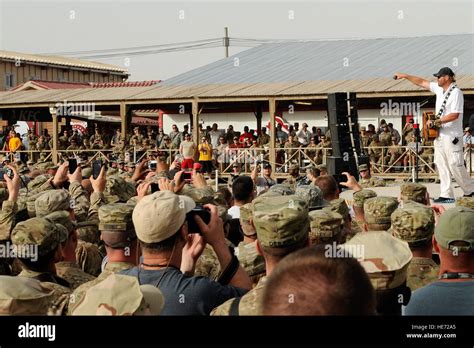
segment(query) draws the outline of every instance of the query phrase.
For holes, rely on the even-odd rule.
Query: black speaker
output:
[[[355,157],[351,156],[341,157],[343,156],[328,156],[326,164],[327,170],[329,175],[339,175],[344,172],[347,172],[352,175],[359,181],[359,175],[357,165],[355,159]]]
[[[338,157],[342,157],[346,153],[356,153],[359,157],[362,152],[358,124],[357,101],[355,93],[332,93],[328,95],[328,118],[330,131],[331,135],[332,151],[333,156]]]
[[[471,132],[474,132],[474,114],[471,114],[470,117],[469,122],[469,126],[471,130]]]

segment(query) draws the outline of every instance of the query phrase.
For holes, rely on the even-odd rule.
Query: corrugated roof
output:
[[[58,65],[66,67],[76,67],[86,69],[91,69],[104,71],[115,72],[122,74],[128,74],[127,69],[122,68],[118,66],[73,58],[58,56],[51,56],[39,55],[24,53],[9,51],[0,50],[0,59],[6,59],[15,61],[18,60],[30,63],[49,64],[54,65]]]
[[[430,78],[441,66],[450,66],[457,74],[474,75],[474,34],[458,34],[421,37],[315,41],[266,44],[241,52],[232,56],[179,75],[163,82],[166,85],[265,83],[314,81],[370,80],[391,77],[397,70]]]

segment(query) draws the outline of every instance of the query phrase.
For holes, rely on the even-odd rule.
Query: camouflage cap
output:
[[[329,243],[333,242],[340,243],[343,235],[343,227],[344,225],[343,216],[336,212],[323,210],[318,210],[309,212],[310,226],[310,230],[309,234],[312,244]]]
[[[23,166],[18,167],[18,173],[20,174],[24,174],[30,171],[30,169],[26,166],[23,165]]]
[[[63,244],[67,241],[69,237],[69,233],[66,227],[61,224],[57,223],[55,223],[56,226],[59,232],[59,240],[61,244]]]
[[[427,187],[421,184],[409,182],[410,183],[406,183],[402,184],[400,190],[401,190],[400,197],[403,200],[409,200],[414,201],[420,203],[425,203],[426,199]]]
[[[257,232],[257,236],[260,244],[265,247],[286,247],[303,240],[308,237],[309,228],[308,205],[307,201],[296,195],[288,196],[274,196],[271,200],[256,198],[253,202],[253,210],[254,224]]]
[[[45,217],[51,220],[56,224],[60,224],[66,228],[68,232],[68,235],[74,231],[76,230],[76,226],[77,226],[76,222],[71,220],[70,213],[67,211],[57,211],[45,216]]]
[[[368,231],[370,232],[358,233],[352,239],[341,246],[345,250],[358,257],[359,261],[367,273],[375,290],[381,290],[392,289],[402,285],[407,280],[407,269],[412,258],[412,254],[407,242],[401,240],[394,237],[387,232],[381,231]]]
[[[215,192],[214,191],[211,187],[207,186],[202,188],[196,188],[190,185],[185,185],[181,191],[180,194],[187,196],[191,198],[198,204],[207,204],[213,202],[214,202],[214,196]]]
[[[462,252],[474,250],[474,210],[463,206],[455,206],[455,207],[447,210],[441,215],[435,229],[435,238],[437,242],[442,248],[450,250],[456,250]],[[454,243],[456,242],[462,242],[466,245],[458,245],[461,243]]]
[[[362,165],[359,165],[358,169],[359,173],[361,171],[368,171],[369,169],[368,165],[366,164],[361,164]]]
[[[48,289],[42,286],[41,282],[35,279],[27,277],[11,276],[6,276],[2,275],[0,278],[0,315],[48,315],[48,310],[53,299],[52,292]]]
[[[325,211],[332,211],[340,214],[343,218],[343,219],[347,219],[348,216],[349,218],[349,208],[345,200],[341,198],[337,199],[334,199],[329,202],[329,206],[324,208]]]
[[[98,226],[99,222],[96,220],[85,220],[87,221],[78,222],[76,228],[77,233],[79,239],[84,241],[87,242],[95,244],[99,242],[100,238],[100,234]]]
[[[474,209],[474,197],[461,197],[456,200],[456,206],[461,206],[466,207],[472,209]]]
[[[98,212],[99,220],[99,230],[118,231],[134,230],[132,219],[133,207],[124,203],[113,203],[111,204],[107,204],[100,207]]]
[[[102,239],[106,245],[115,248],[123,248],[130,245],[131,242],[137,238],[132,220],[132,215],[134,207],[125,203],[114,203],[104,205],[99,208],[99,230],[101,230]]]
[[[71,207],[71,197],[67,190],[61,189],[55,190],[49,190],[45,192],[38,197],[35,202],[35,209],[37,217],[43,217],[51,213],[51,212],[69,210]]]
[[[130,315],[159,315],[164,305],[164,298],[161,292],[157,287],[148,284],[140,286],[138,280],[134,277],[123,275],[113,273],[102,281],[94,285],[87,290],[83,299],[72,312],[72,315],[111,315],[115,316]]]
[[[107,178],[117,175],[119,172],[117,168],[108,168],[106,174],[106,176]]]
[[[415,246],[419,242],[423,242],[431,239],[434,232],[435,223],[435,219],[433,211],[431,207],[415,202],[402,202],[398,208],[391,214],[391,227],[388,232],[391,232],[393,236],[394,236],[409,243],[409,245]]]
[[[363,208],[365,201],[370,198],[377,197],[377,193],[375,191],[367,189],[363,189],[361,190],[353,193],[353,206]]]
[[[364,206],[365,220],[367,224],[391,224],[391,215],[398,207],[398,201],[395,197],[383,196],[371,198],[365,201]]]
[[[319,164],[321,165],[318,165],[315,167],[321,171],[327,171],[327,166],[323,164]]]
[[[293,195],[296,193],[290,187],[284,184],[274,184],[276,185],[272,185],[269,189],[269,192],[274,192],[279,194],[280,195]]]
[[[27,184],[28,190],[31,191],[32,191],[44,184],[51,176],[49,175],[39,175]]]
[[[308,203],[308,208],[310,211],[316,209],[328,206],[330,204],[325,200],[323,198],[323,194],[321,190],[318,186],[312,185],[301,185],[296,187],[295,194],[306,200]]]
[[[82,178],[85,179],[89,179],[92,175],[92,168],[88,167],[86,167],[82,169]]]
[[[114,176],[107,177],[106,185],[104,193],[107,203],[127,202],[130,198],[136,195],[136,190],[134,184],[126,181],[122,178],[118,176],[114,175]]]
[[[366,131],[366,127],[365,126],[361,126],[360,129],[362,131]]]
[[[37,247],[39,256],[42,256],[56,249],[61,241],[60,231],[54,222],[48,219],[35,217],[19,223],[14,227],[11,236],[12,243],[14,244],[16,252],[19,257],[28,257],[26,254],[29,248]]]

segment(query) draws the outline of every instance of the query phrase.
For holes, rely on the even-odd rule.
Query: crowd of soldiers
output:
[[[76,154],[84,158],[91,157],[94,153],[86,150],[104,150],[110,160],[120,167],[131,165],[150,152],[165,158],[169,163],[178,158],[191,158],[201,164],[207,174],[217,169],[221,172],[231,172],[233,164],[237,163],[240,171],[251,171],[251,166],[260,160],[269,160],[269,147],[270,137],[265,127],[255,130],[245,126],[243,131],[234,131],[232,124],[224,131],[216,123],[205,128],[199,124],[199,143],[194,145],[188,125],[181,132],[177,125],[172,125],[172,131],[167,134],[160,128],[150,126],[144,127],[134,127],[132,132],[125,138],[117,128],[112,135],[108,128],[101,129],[97,124],[89,131],[80,132],[76,129],[65,128],[58,136],[58,149],[63,156],[67,157]],[[372,165],[390,166],[389,171],[408,171],[414,163],[416,148],[415,135],[412,122],[407,123],[401,135],[391,124],[382,119],[377,130],[371,123],[367,127],[360,127],[360,136],[362,149],[369,157]],[[329,130],[324,133],[321,128],[313,127],[310,131],[307,122],[301,125],[297,122],[285,130],[279,123],[276,128],[276,164],[295,164],[302,167],[312,162],[317,165],[325,164],[327,156],[332,155],[331,135]],[[51,136],[45,128],[40,136],[30,130],[21,138],[14,129],[4,130],[4,137],[0,136],[0,142],[3,150],[12,153],[19,150],[32,151],[17,155],[24,161],[39,162],[42,155],[53,149]],[[421,162],[421,169],[427,171],[433,159],[433,148],[423,146],[432,146],[430,142],[420,143],[418,153],[425,163]],[[414,151],[405,151],[409,148]]]
[[[151,170],[147,160],[142,160],[125,180],[115,168],[102,167],[99,175],[92,175],[92,169],[83,163],[70,173],[68,160],[57,166],[47,161],[21,169],[21,163],[4,164],[12,172],[4,174],[0,197],[2,208],[0,216],[0,314],[45,315],[367,315],[434,314],[472,314],[473,293],[466,293],[474,275],[474,198],[459,198],[455,207],[445,211],[442,206],[431,206],[425,185],[411,183],[401,185],[400,198],[380,196],[365,186],[377,186],[361,174],[368,182],[359,183],[348,172],[342,185],[354,191],[352,200],[342,200],[337,182],[322,169],[312,168],[302,182],[295,173],[292,180],[279,184],[273,179],[271,163],[261,163],[263,175],[236,176],[230,188],[223,187],[215,191],[198,170],[192,170],[192,179],[185,179],[180,168],[159,160],[155,169]]]

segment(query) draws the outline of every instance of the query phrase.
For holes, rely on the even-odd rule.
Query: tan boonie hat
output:
[[[403,200],[409,200],[414,201],[420,203],[425,203],[426,199],[427,187],[421,184],[417,183],[405,183],[401,185],[401,189],[400,198]]]
[[[456,206],[456,207],[446,210],[440,217],[435,229],[435,238],[437,242],[442,248],[462,252],[470,251],[474,250],[474,210],[463,206]],[[466,245],[461,245],[455,242],[461,242]]]
[[[308,204],[306,200],[296,195],[290,195],[288,196],[272,196],[271,200],[259,197],[253,201],[253,217],[258,239],[260,244],[265,247],[284,247],[292,245],[301,241],[308,237],[309,229]]]
[[[336,212],[324,210],[317,210],[309,212],[310,224],[310,230],[309,234],[312,244],[329,243],[335,242],[340,243],[343,236],[343,229],[344,223],[342,215]]]
[[[50,304],[53,300],[52,296],[52,292],[42,286],[41,282],[35,279],[27,277],[11,276],[6,276],[2,275],[0,278],[0,315],[47,315]]]
[[[63,189],[59,189],[55,190],[49,190],[42,194],[36,199],[35,204],[36,217],[43,217],[53,212],[58,211],[68,211],[71,207],[71,197],[67,191]]]
[[[365,201],[370,198],[377,197],[377,193],[375,191],[367,189],[363,189],[361,190],[353,193],[353,206],[356,207],[363,208]]]
[[[13,229],[11,236],[12,243],[14,243],[16,255],[21,258],[32,257],[26,254],[32,249],[37,248],[39,256],[42,256],[56,249],[61,241],[60,231],[54,222],[48,219],[35,217],[19,223]]]
[[[391,227],[388,232],[390,232],[394,236],[409,243],[409,245],[414,246],[420,242],[424,242],[431,239],[434,232],[435,223],[435,219],[433,211],[431,207],[415,202],[406,202],[399,205],[401,206],[391,214]]]
[[[367,224],[391,224],[391,214],[397,209],[398,205],[398,200],[394,197],[382,196],[371,198],[366,200],[364,204],[364,208],[365,220]]]
[[[390,233],[382,231],[371,231],[356,234],[352,239],[341,246],[353,255],[357,254],[359,261],[367,273],[375,290],[381,290],[392,289],[402,285],[407,280],[407,270],[412,257],[412,253],[409,248],[408,243],[394,237]]]
[[[463,206],[472,209],[474,209],[474,197],[461,197],[456,200],[456,206]]]
[[[134,277],[123,275],[113,273],[102,281],[91,287],[87,290],[83,299],[72,312],[72,315],[109,315],[116,316],[139,315],[159,315],[164,305],[164,298],[162,293],[157,287],[148,284],[140,286],[138,280]]]
[[[158,191],[151,195],[146,196],[140,200],[134,209],[132,217],[136,233],[139,239],[146,243],[158,243],[174,235],[184,223],[186,218],[186,214],[192,210],[195,206],[195,202],[189,197],[175,194],[170,191]]]

